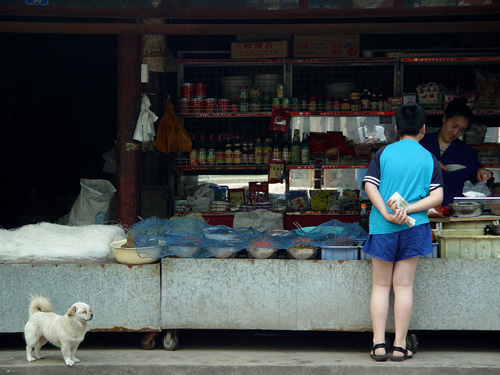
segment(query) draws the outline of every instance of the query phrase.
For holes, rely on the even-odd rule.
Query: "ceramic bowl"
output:
[[[134,265],[147,264],[159,262],[163,247],[160,245],[148,247],[138,248],[121,248],[128,240],[118,240],[120,241],[115,241],[110,244],[117,262],[124,264]]]

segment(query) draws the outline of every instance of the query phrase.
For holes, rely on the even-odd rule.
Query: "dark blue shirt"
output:
[[[452,172],[442,171],[444,186],[444,193],[442,206],[445,206],[453,202],[453,198],[463,196],[462,191],[465,182],[469,180],[473,183],[477,183],[477,170],[483,167],[479,162],[477,154],[472,147],[459,139],[454,140],[441,155],[438,139],[438,132],[433,133],[427,133],[419,143],[435,156],[443,165],[454,164],[464,165],[467,168]]]

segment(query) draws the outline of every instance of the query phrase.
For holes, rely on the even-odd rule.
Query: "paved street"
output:
[[[310,374],[384,374],[455,375],[476,374],[481,375],[500,374],[500,344],[497,332],[460,332],[432,331],[416,332],[420,343],[419,351],[413,359],[400,363],[391,362],[377,363],[369,358],[368,351],[371,334],[350,332],[297,332],[265,331],[179,331],[179,345],[176,351],[167,351],[162,348],[161,337],[157,337],[155,350],[143,350],[139,344],[144,335],[137,333],[88,333],[77,354],[82,362],[69,369],[64,364],[59,350],[47,344],[42,351],[46,358],[30,364],[25,360],[24,341],[21,334],[0,334],[0,374],[11,374],[56,375],[64,373],[117,375],[130,374],[176,374],[259,375],[266,374],[281,375]]]

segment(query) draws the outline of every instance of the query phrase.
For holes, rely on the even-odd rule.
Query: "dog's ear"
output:
[[[75,315],[76,311],[76,306],[74,305],[72,306],[68,309],[67,314],[68,316],[72,316]]]

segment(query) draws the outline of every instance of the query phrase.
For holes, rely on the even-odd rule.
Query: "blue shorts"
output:
[[[379,259],[391,262],[395,262],[410,258],[424,256],[432,252],[432,242],[430,224],[426,223],[397,232],[384,234],[377,234],[369,235],[367,240],[363,248],[363,252]]]

